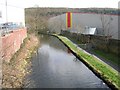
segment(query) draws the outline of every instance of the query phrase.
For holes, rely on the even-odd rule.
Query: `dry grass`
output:
[[[37,37],[33,34],[32,35],[28,35],[28,36],[24,41],[24,42],[21,46],[20,50],[18,50],[9,63],[8,63],[4,61],[3,60],[3,64],[2,68],[3,72],[1,73],[3,73],[2,82],[2,88],[21,88],[23,83],[23,80],[25,76],[27,73],[27,67],[30,63],[31,56],[33,52],[35,52],[36,47],[37,47],[39,42]]]

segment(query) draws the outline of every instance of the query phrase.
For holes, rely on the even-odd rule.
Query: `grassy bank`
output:
[[[100,49],[93,48],[89,50],[91,51],[90,52],[105,60],[106,61],[111,63],[117,66],[120,66],[120,61],[118,60],[119,58],[119,56],[110,52],[106,52]],[[80,45],[83,44],[85,44],[81,42],[75,38],[71,37],[68,37],[67,35],[68,40],[69,39],[74,43],[78,45],[82,48],[85,49],[84,46]]]
[[[120,58],[118,56],[111,53],[107,53],[100,50],[95,49],[91,51],[93,52],[106,60],[113,63],[115,65],[116,65],[120,66],[120,61],[118,59]]]
[[[69,49],[70,47],[70,49],[76,56],[80,58],[83,63],[90,69],[98,76],[100,77],[98,78],[101,78],[107,85],[113,89],[118,89],[120,90],[120,73],[119,73],[111,67],[105,63],[99,60],[93,56],[87,53],[83,50],[79,48],[67,38],[62,36],[57,35],[53,35],[55,36],[61,40]]]
[[[38,46],[39,42],[37,37],[33,34],[30,35],[29,33],[27,38],[26,38],[21,46],[21,47],[13,56],[9,63],[4,61],[3,60],[2,71],[3,69],[2,75],[3,73],[2,82],[2,88],[22,88],[23,84],[23,80],[25,76],[28,72],[27,70],[27,66],[29,66],[31,57],[33,53],[35,53],[36,50]]]

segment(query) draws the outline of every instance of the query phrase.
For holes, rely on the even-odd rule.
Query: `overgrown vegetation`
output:
[[[32,57],[32,54],[36,52],[35,51],[37,48],[39,42],[38,41],[37,37],[33,34],[29,35],[28,36],[24,41],[24,42],[21,46],[21,48],[15,53],[17,54],[14,54],[12,59],[11,59],[9,63],[4,61],[3,60],[2,71],[3,71],[2,74],[3,74],[2,79],[2,88],[22,88],[23,84],[23,81],[26,74],[30,72],[28,71],[27,70],[27,66],[29,66],[31,57]]]
[[[112,62],[115,66],[116,65],[120,66],[120,61],[117,59],[119,59],[118,55],[116,55],[111,53],[107,53],[100,50],[94,49],[91,51],[94,52],[94,53],[108,61]]]
[[[86,65],[95,73],[99,76],[101,77],[99,78],[101,78],[113,89],[120,89],[120,83],[119,85],[120,81],[120,73],[115,70],[111,67],[103,62],[102,62],[93,56],[86,53],[82,50],[80,49],[78,49],[78,47],[68,39],[67,38],[62,36],[55,35],[53,35],[57,37],[66,45],[80,58],[82,62]]]
[[[47,23],[48,24],[47,20],[52,17],[62,14],[63,14],[67,12],[71,12],[84,13],[92,13],[107,14],[118,14],[120,11],[120,10],[111,8],[51,8],[47,7],[49,8],[31,7],[33,8],[26,8],[25,11],[25,21],[26,25],[28,28],[28,33],[39,32],[47,32],[48,30],[47,25],[48,27]]]
[[[77,37],[77,33],[75,38],[73,35],[72,36],[70,32],[69,34],[67,30],[66,32],[68,33],[64,34],[66,33],[60,34],[66,37],[72,41],[72,42],[76,44],[83,49],[85,49],[85,50],[90,52],[90,53],[94,54],[100,58],[108,62],[109,63],[113,64],[114,65],[120,66],[120,62],[119,57],[120,57],[118,53],[119,51],[120,50],[116,49],[115,48],[114,46],[114,50],[118,50],[115,52],[115,53],[110,50],[112,48],[109,47],[110,43],[111,43],[111,45],[115,45],[111,42],[110,42],[110,39],[109,42],[104,43],[109,46],[107,47],[109,48],[105,49],[99,49],[102,47],[98,48],[99,46],[98,47],[94,45],[95,41],[93,43],[92,39],[89,43],[86,41],[89,39],[83,39],[89,37],[87,35],[83,35],[86,37],[82,37],[82,35],[78,36]],[[88,46],[87,48],[86,44],[93,44],[92,45],[92,47],[89,45]],[[119,47],[118,42],[116,39],[117,43],[116,47]],[[105,39],[107,38],[103,39],[103,40],[107,41]],[[79,38],[81,39],[78,39]],[[106,44],[107,43],[109,44]]]

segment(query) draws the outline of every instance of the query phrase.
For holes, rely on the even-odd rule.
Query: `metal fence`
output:
[[[14,30],[16,30],[24,28],[25,27],[18,27],[12,28],[8,28],[2,29],[0,26],[0,36],[3,36],[10,33]]]

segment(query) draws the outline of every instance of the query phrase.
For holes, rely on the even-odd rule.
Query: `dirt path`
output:
[[[21,88],[23,83],[23,80],[25,76],[28,72],[27,71],[27,65],[28,67],[30,63],[30,59],[32,55],[32,53],[35,53],[35,51],[39,44],[39,41],[37,37],[33,34],[32,35],[28,35],[28,36],[24,41],[24,42],[21,46],[21,48],[13,57],[10,62],[11,63],[8,63],[4,61],[3,60],[2,71],[3,69],[2,75],[3,73],[2,82],[2,88]]]

